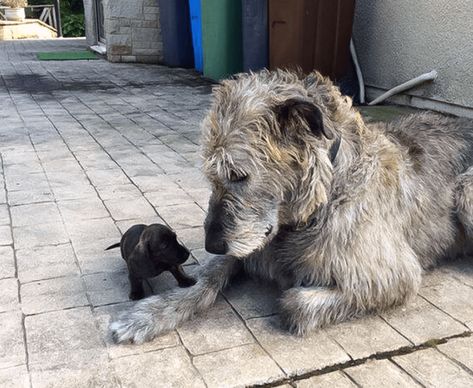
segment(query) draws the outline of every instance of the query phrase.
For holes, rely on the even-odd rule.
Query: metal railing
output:
[[[28,12],[28,16],[38,19],[53,28],[57,31],[57,36],[60,37],[62,36],[62,32],[60,14],[59,5],[59,1],[55,0],[54,4],[34,5],[28,5],[24,7]],[[0,19],[5,19],[3,10],[9,7],[0,6]]]

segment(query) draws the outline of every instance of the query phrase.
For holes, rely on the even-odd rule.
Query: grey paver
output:
[[[80,268],[83,274],[102,272],[119,272],[126,269],[126,262],[121,258],[119,249],[105,251],[106,248],[111,245],[120,241],[119,235],[118,237],[103,239],[95,239],[89,242],[80,242],[74,245],[74,247]]]
[[[195,204],[184,204],[178,205],[157,208],[158,213],[170,226],[176,230],[185,228],[202,226],[204,222],[205,214],[200,207]]]
[[[425,386],[432,387],[444,387],[448,386],[457,387],[468,387],[473,385],[473,375],[472,375],[434,349],[428,349],[424,350],[420,350],[410,354],[402,356],[394,357],[393,361],[400,366],[415,379]]]
[[[115,220],[121,220],[152,217],[155,213],[156,215],[154,208],[147,202],[145,198],[141,197],[142,198],[131,199],[133,200],[124,201],[120,199],[114,199],[105,201],[105,205],[109,210]]]
[[[191,204],[196,201],[183,190],[178,188],[174,188],[176,189],[171,189],[158,191],[146,192],[145,195],[148,200],[156,207],[162,207],[174,205]]]
[[[438,339],[462,333],[468,330],[466,327],[423,299],[417,295],[413,300],[402,306],[382,315],[387,322],[412,342],[417,345],[433,339]]]
[[[83,306],[88,304],[83,283],[80,277],[62,277],[58,278],[36,281],[22,285],[21,289],[22,309],[25,314],[34,314],[74,307]]]
[[[40,223],[53,223],[62,224],[62,220],[58,209],[56,203],[41,203],[39,204],[34,204],[15,206],[11,208],[12,218],[13,227],[34,226]]]
[[[355,388],[356,386],[343,372],[337,371],[306,379],[297,381],[297,387],[300,388]]]
[[[7,278],[15,276],[15,264],[14,255],[12,247],[6,246],[0,246],[0,279]]]
[[[6,225],[4,226],[0,226],[0,246],[3,245],[8,245],[12,244],[12,234],[10,226]]]
[[[116,199],[120,198],[124,200],[127,199],[141,198],[141,192],[137,189],[135,185],[131,184],[127,184],[123,185],[119,185],[96,187],[100,197],[104,200]]]
[[[0,205],[0,225],[9,225],[10,223],[10,218],[7,205],[6,204],[4,205]]]
[[[25,317],[25,324],[28,349],[30,370],[40,371],[47,369],[59,368],[72,365],[76,368],[97,364],[106,361],[106,353],[92,314],[89,307],[83,307],[29,316]]]
[[[202,375],[208,387],[220,387],[223,381],[226,386],[241,386],[270,383],[285,377],[285,375],[273,360],[263,351],[259,345],[251,344],[234,348],[199,356],[194,357],[193,362],[195,366]]]
[[[252,335],[225,300],[219,299],[212,309],[200,315],[191,321],[185,323],[178,328],[179,333],[185,347],[189,350],[192,355],[198,355],[254,342]]]
[[[462,337],[449,340],[448,342],[444,344],[438,345],[438,349],[443,353],[449,357],[459,362],[469,369],[473,372],[473,338],[472,336],[463,338]]]
[[[349,375],[352,379],[362,387],[375,388],[382,386],[389,387],[420,387],[419,384],[397,366],[388,360],[372,360],[355,367],[345,369],[344,372]]]
[[[56,244],[60,244],[69,242],[69,237],[66,232],[64,225],[62,223],[39,223],[35,225],[31,225],[13,228],[13,234],[16,248],[21,249],[37,246],[42,246]]]
[[[246,321],[248,326],[263,347],[288,375],[297,375],[306,373],[329,366],[349,361],[350,359],[344,350],[329,337],[325,331],[321,330],[304,338],[292,335],[280,327],[278,317],[269,317],[267,318],[257,318]]]
[[[26,363],[26,358],[24,340],[24,335],[22,325],[22,315],[18,312],[7,312],[5,313],[0,313],[0,319],[1,323],[0,328],[0,371],[4,368],[15,367]]]
[[[12,367],[13,368],[0,369],[0,386],[4,388],[29,388],[30,386],[29,375],[25,364],[20,366]]]
[[[377,353],[392,351],[411,346],[411,343],[403,337],[379,317],[375,316],[355,320],[332,326],[328,330],[329,335],[338,343],[342,346],[345,351],[354,359],[364,358]]]
[[[84,247],[87,245],[92,245],[96,240],[111,239],[120,239],[120,234],[111,217],[95,219],[77,221],[72,223],[67,223],[67,230],[76,249]]]
[[[119,169],[91,169],[87,171],[88,178],[89,177],[93,184],[97,187],[111,185],[117,185],[130,183],[130,182],[126,175]]]
[[[188,250],[200,249],[204,249],[205,239],[205,235],[203,227],[197,227],[193,228],[189,228],[176,230],[177,236],[180,242],[186,246]]]
[[[185,387],[205,387],[204,383],[192,365],[189,357],[182,347],[174,347],[155,351],[138,355],[134,355],[113,360],[113,364],[117,376],[124,386],[151,387],[164,387],[168,386]]]
[[[87,220],[92,219],[109,217],[109,214],[100,199],[96,197],[90,197],[76,200],[62,201],[58,202],[59,209],[66,223],[72,223],[76,222],[80,220]]]
[[[86,275],[83,277],[89,298],[93,306],[97,306],[121,302],[128,301],[129,287],[130,289],[127,272],[104,272],[106,273],[101,273]]]
[[[419,293],[432,303],[453,317],[459,320],[471,329],[473,329],[473,305],[471,302],[473,299],[473,287],[464,284],[452,277],[448,277],[445,281],[440,284],[434,286],[422,288]]]
[[[157,215],[153,215],[155,216],[142,218],[124,220],[120,221],[117,221],[116,224],[122,234],[123,234],[132,226],[138,224],[142,224],[149,225],[155,223],[165,224],[164,220],[163,220],[159,217]]]
[[[28,282],[57,277],[77,275],[80,273],[75,259],[73,250],[70,243],[30,248],[17,250],[16,254],[18,269],[18,276],[21,282]]]
[[[9,278],[5,279],[0,279],[0,312],[15,310],[19,308],[18,290],[18,280],[15,278]]]

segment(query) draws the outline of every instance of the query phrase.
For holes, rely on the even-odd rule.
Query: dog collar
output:
[[[329,150],[329,154],[330,160],[332,163],[334,162],[337,155],[339,151],[342,139],[340,135],[331,146]]]

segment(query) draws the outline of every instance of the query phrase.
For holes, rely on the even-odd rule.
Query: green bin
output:
[[[202,32],[203,54],[204,61],[203,70],[204,76],[215,80],[219,80],[227,77],[235,73],[241,72],[243,68],[242,59],[242,15],[241,0],[202,0]]]

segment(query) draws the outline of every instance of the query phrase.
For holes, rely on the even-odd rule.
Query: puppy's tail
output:
[[[106,250],[114,249],[115,248],[120,247],[120,243],[115,243],[117,244],[114,244],[105,249]]]

